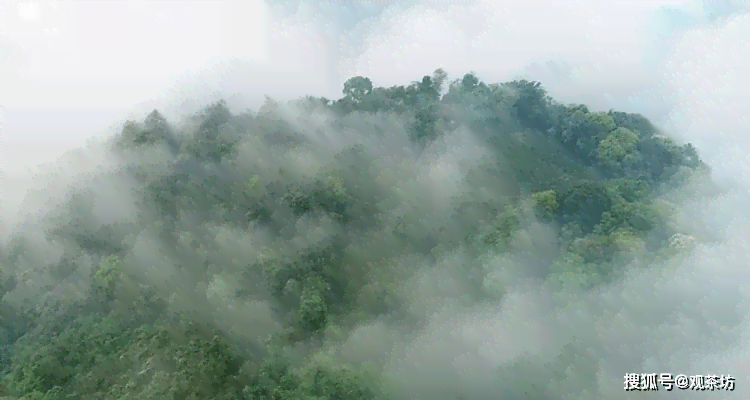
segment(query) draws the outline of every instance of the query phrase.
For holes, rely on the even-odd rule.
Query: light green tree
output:
[[[623,161],[625,157],[636,151],[636,147],[639,140],[639,135],[626,128],[620,127],[611,132],[602,139],[597,147],[596,153],[598,158],[605,163],[618,163]]]

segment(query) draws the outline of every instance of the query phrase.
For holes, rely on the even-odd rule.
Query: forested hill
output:
[[[394,372],[407,340],[427,327],[437,311],[500,301],[521,276],[552,292],[586,292],[619,279],[626,266],[673,255],[692,239],[668,222],[677,205],[664,200],[668,193],[709,172],[692,145],[675,143],[641,115],[614,111],[593,113],[584,105],[565,105],[550,98],[538,82],[483,83],[472,73],[450,83],[442,69],[407,86],[375,87],[368,77],[349,78],[339,100],[310,97],[287,103],[269,99],[258,111],[233,115],[222,101],[183,121],[166,121],[158,111],[126,124],[110,146],[112,166],[104,168],[47,215],[19,226],[2,255],[1,395],[11,399],[346,399],[413,398],[423,383],[409,382],[410,372]],[[505,366],[496,383],[510,399],[518,392],[537,398],[562,398],[546,375],[535,370],[567,369],[567,365]],[[486,398],[448,379],[446,398]],[[583,374],[575,387],[596,399],[595,376]]]

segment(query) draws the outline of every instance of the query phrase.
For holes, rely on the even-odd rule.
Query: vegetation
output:
[[[684,177],[708,172],[691,144],[681,145],[664,136],[643,116],[619,112],[592,112],[584,105],[566,105],[552,100],[538,82],[483,83],[472,73],[450,83],[442,69],[407,86],[377,87],[365,76],[348,79],[339,100],[310,97],[286,104],[269,100],[257,113],[233,114],[219,101],[176,128],[155,110],[142,122],[129,121],[112,144],[112,154],[123,162],[86,191],[76,193],[36,225],[21,227],[3,253],[0,395],[16,399],[352,399],[400,398],[387,376],[385,358],[346,353],[359,327],[377,320],[405,331],[418,330],[435,303],[411,286],[426,269],[450,268],[466,279],[462,294],[476,301],[502,293],[504,283],[492,284],[492,271],[477,266],[488,256],[532,251],[541,258],[539,276],[563,289],[588,290],[617,279],[630,261],[655,254],[676,240],[661,196],[685,182]],[[133,209],[129,216],[116,220],[97,213],[96,187],[128,189],[111,208]],[[539,248],[540,225],[551,232],[551,245]],[[459,254],[465,260],[448,268],[439,263]],[[356,343],[385,341],[385,335]]]

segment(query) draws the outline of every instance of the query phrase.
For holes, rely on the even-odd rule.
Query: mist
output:
[[[298,260],[300,251],[333,249],[345,271],[329,290],[341,303],[320,336],[283,347],[285,356],[302,365],[351,363],[379,378],[378,391],[395,399],[517,399],[742,398],[749,375],[747,259],[750,239],[747,151],[747,99],[750,14],[743,2],[549,2],[544,5],[521,1],[436,5],[429,3],[322,5],[311,3],[157,3],[8,3],[1,6],[7,19],[2,41],[7,56],[2,68],[3,140],[3,279],[17,283],[2,294],[9,310],[57,303],[61,310],[83,302],[101,258],[84,239],[105,227],[109,238],[96,246],[127,249],[121,263],[128,274],[118,301],[127,304],[147,285],[168,314],[206,323],[252,354],[269,336],[285,334],[284,303],[272,292],[276,277],[264,267],[266,260]],[[528,212],[504,251],[477,246],[464,239],[491,226],[503,199],[524,191],[495,168],[511,157],[489,146],[487,134],[466,122],[482,111],[455,111],[445,134],[425,147],[408,139],[411,120],[403,114],[354,112],[342,117],[324,109],[312,112],[292,100],[308,95],[337,100],[348,77],[368,76],[376,86],[405,85],[442,67],[453,81],[471,70],[487,84],[523,78],[540,82],[554,100],[585,104],[593,111],[615,110],[644,115],[678,143],[692,143],[711,170],[710,177],[697,174],[659,195],[668,233],[686,235],[693,241],[681,250],[651,254],[634,243],[632,254],[611,262],[619,276],[590,289],[549,275],[561,247],[554,225]],[[217,161],[195,161],[176,154],[168,141],[143,149],[116,150],[125,120],[143,121],[156,108],[184,147],[200,155],[201,115],[221,99],[233,116],[219,137],[233,144],[234,152]],[[263,224],[235,219],[241,212],[184,193],[176,197],[174,209],[161,208],[143,184],[164,188],[185,176],[195,194],[215,178],[233,189],[230,204],[260,204],[270,210]],[[738,381],[735,391],[624,392],[623,376],[629,373],[732,375]],[[357,205],[349,211],[299,213],[280,202],[289,189],[313,193],[320,186]],[[133,36],[121,33],[136,25]]]

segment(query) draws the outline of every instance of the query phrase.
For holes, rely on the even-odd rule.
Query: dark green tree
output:
[[[342,91],[345,97],[356,103],[361,103],[365,98],[368,95],[372,92],[373,88],[372,82],[369,78],[358,76],[348,79],[345,83]]]

